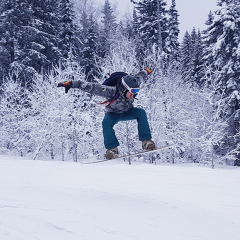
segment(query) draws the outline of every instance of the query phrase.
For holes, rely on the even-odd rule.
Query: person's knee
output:
[[[146,111],[143,109],[139,108],[139,112],[142,114],[146,115]]]
[[[140,108],[136,108],[137,113],[138,117],[146,117],[146,111],[145,110]]]
[[[111,126],[113,126],[114,125],[112,119],[109,115],[105,115],[105,116],[102,122],[102,127]]]
[[[109,125],[109,121],[108,118],[105,117],[102,122],[102,126],[103,128],[108,125]]]

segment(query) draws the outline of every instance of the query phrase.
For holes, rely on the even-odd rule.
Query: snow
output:
[[[240,240],[240,190],[239,186],[240,178],[240,168],[231,167],[214,169],[192,165],[164,165],[136,164],[129,165],[124,162],[114,160],[110,162],[85,165],[78,163],[68,162],[23,160],[15,157],[0,156],[0,240],[50,240],[54,239],[63,240],[160,240]]]
[[[227,20],[223,22],[225,23],[224,24],[225,28],[228,28],[234,31],[236,27],[235,23],[231,20]]]

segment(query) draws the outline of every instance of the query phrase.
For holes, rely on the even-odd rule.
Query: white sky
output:
[[[207,26],[204,24],[207,19],[210,10],[214,11],[217,9],[216,2],[218,0],[176,0],[176,7],[180,16],[179,15],[180,29],[180,33],[179,40],[181,41],[186,31],[191,32],[194,26],[197,29],[204,30]],[[130,1],[131,0],[109,0],[109,2],[113,4],[117,4],[117,9],[123,14],[128,12],[132,13],[133,5]],[[106,1],[104,0],[95,0],[98,2],[102,4]],[[167,1],[169,5],[171,4],[171,0],[167,0]]]

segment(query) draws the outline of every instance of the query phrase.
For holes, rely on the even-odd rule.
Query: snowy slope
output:
[[[167,166],[142,164],[134,165],[129,165],[125,163],[111,162],[87,165],[82,165],[78,163],[38,161],[22,160],[0,156],[0,240],[7,240],[112,240],[235,240],[240,240],[240,168],[212,169],[195,166],[171,165]]]

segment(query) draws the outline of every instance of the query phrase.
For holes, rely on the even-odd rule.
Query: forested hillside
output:
[[[142,87],[135,105],[144,108],[147,112],[154,140],[158,146],[173,145],[172,149],[155,157],[161,162],[199,162],[205,164],[219,164],[240,165],[239,125],[240,117],[240,93],[240,5],[239,0],[218,0],[216,12],[210,11],[205,23],[207,28],[201,30],[193,28],[191,32],[186,32],[183,39],[179,41],[179,26],[177,0],[172,0],[171,7],[167,6],[166,0],[141,0],[135,3],[132,15],[118,19],[117,10],[106,0],[104,5],[99,7],[93,0],[59,0],[2,0],[0,4],[0,113],[0,150],[1,154],[14,153],[23,156],[29,155],[34,159],[45,157],[52,159],[77,161],[91,157],[103,158],[104,150],[101,123],[104,113],[103,107],[95,103],[103,100],[73,89],[66,95],[62,89],[56,89],[57,82],[74,79],[102,83],[109,74],[115,71],[122,71],[133,74],[149,66],[154,70]],[[138,140],[136,124],[124,121],[116,126],[121,146],[121,153],[138,152],[141,146]],[[139,161],[146,160],[142,157]]]

